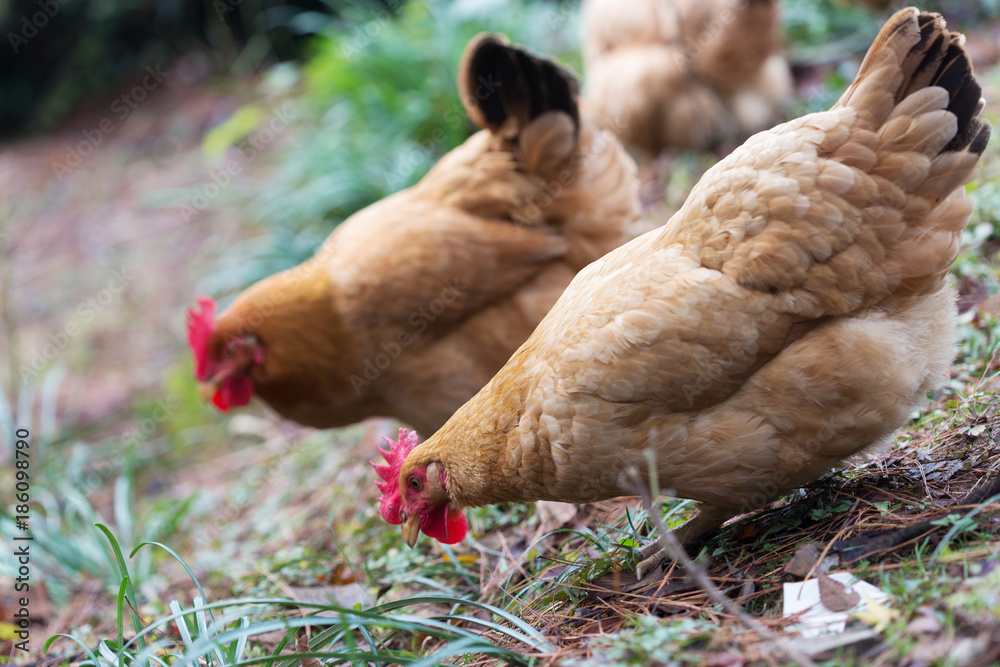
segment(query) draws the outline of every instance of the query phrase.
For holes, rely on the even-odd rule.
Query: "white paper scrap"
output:
[[[864,581],[856,579],[850,572],[827,573],[830,578],[842,584],[850,591],[859,593],[861,600],[853,609],[841,612],[830,611],[821,603],[818,579],[812,578],[805,582],[788,582],[783,584],[783,615],[787,617],[801,613],[798,622],[787,629],[800,633],[804,637],[812,637],[822,634],[844,632],[850,612],[866,607],[866,597],[878,603],[884,603],[890,596],[878,588]]]

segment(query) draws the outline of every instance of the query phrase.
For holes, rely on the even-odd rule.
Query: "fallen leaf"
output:
[[[783,616],[796,618],[796,623],[786,629],[799,633],[804,637],[814,637],[821,634],[844,632],[850,613],[832,611],[823,604],[819,587],[820,580],[816,577],[802,582],[784,582],[783,587]],[[845,586],[855,593],[859,592],[867,598],[878,600],[888,600],[888,594],[847,572],[833,572],[827,576]]]
[[[357,579],[356,575],[343,563],[338,563],[331,573],[317,577],[320,582],[330,584],[336,586],[345,586],[351,584],[356,583]]]
[[[798,548],[792,558],[785,567],[785,572],[796,577],[803,578],[809,574],[818,561],[821,551],[817,542],[809,542]]]
[[[835,612],[846,611],[853,608],[860,601],[860,597],[858,593],[847,589],[844,584],[832,579],[823,572],[818,572],[817,574],[821,603],[828,609]]]
[[[956,473],[962,469],[963,463],[961,460],[952,459],[952,460],[935,461],[921,466],[924,478],[929,482],[944,482],[950,480]]]
[[[839,554],[842,563],[849,564],[890,550],[915,538],[921,537],[940,528],[929,521],[924,521],[918,523],[893,529],[883,530],[867,533],[849,540],[839,540],[833,544],[832,550]]]
[[[735,539],[740,542],[746,542],[757,538],[763,533],[766,527],[763,522],[757,521],[747,521],[739,530],[735,535]]]
[[[455,560],[462,565],[471,565],[477,563],[479,559],[479,554],[461,554],[456,556]],[[445,554],[443,557],[444,562],[449,563],[453,562],[449,555]]]
[[[306,628],[300,627],[296,634],[296,652],[301,653],[308,653],[312,652],[309,643],[309,637]],[[323,667],[323,663],[318,658],[300,658],[301,667]]]
[[[867,607],[854,613],[855,617],[859,620],[873,626],[875,632],[882,632],[889,624],[892,621],[899,616],[899,612],[891,609],[869,597],[866,593],[862,592]]]

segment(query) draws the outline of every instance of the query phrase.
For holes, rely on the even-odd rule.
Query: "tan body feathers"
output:
[[[216,322],[211,354],[222,354],[224,342],[237,335],[260,345],[263,361],[247,370],[255,392],[285,417],[316,427],[340,426],[372,416],[392,416],[430,433],[488,381],[541,320],[579,269],[626,241],[628,225],[638,217],[636,167],[615,138],[578,113],[576,80],[563,68],[491,36],[481,36],[470,43],[462,62],[458,85],[469,117],[484,128],[448,154],[418,183],[353,215],[332,233],[316,256],[297,268],[277,274],[247,289]]]
[[[666,148],[703,150],[743,140],[751,134],[769,127],[779,120],[793,88],[788,65],[778,53],[779,18],[777,0],[637,0],[625,12],[617,0],[586,0],[583,9],[583,43],[587,102],[608,128],[620,136],[625,144],[653,155]]]
[[[892,17],[869,52],[854,84],[831,110],[797,119],[755,136],[704,175],[681,210],[664,227],[641,236],[584,269],[532,335],[485,388],[405,460],[400,479],[432,462],[444,467],[453,507],[543,499],[584,503],[634,492],[625,470],[647,471],[644,449],[654,450],[660,489],[706,504],[689,537],[701,535],[728,517],[753,508],[819,476],[848,457],[883,442],[946,375],[953,355],[954,293],[946,277],[971,211],[962,186],[971,179],[989,135],[989,126],[977,117],[982,102],[960,35],[947,31],[941,17],[908,9]]]

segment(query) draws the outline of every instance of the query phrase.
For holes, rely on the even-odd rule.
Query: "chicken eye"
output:
[[[422,483],[420,479],[416,476],[410,476],[407,481],[408,486],[412,489],[418,491],[422,489]]]

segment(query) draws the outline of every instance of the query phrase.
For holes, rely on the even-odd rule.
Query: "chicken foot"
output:
[[[708,506],[703,506],[695,517],[676,529],[675,533],[684,549],[692,558],[696,557],[701,546],[705,539],[717,530],[723,522],[732,517],[734,513],[730,510]],[[642,580],[645,575],[652,571],[663,561],[669,557],[658,539],[654,539],[649,543],[640,549],[639,554],[642,559],[636,566],[636,574],[637,580]]]

